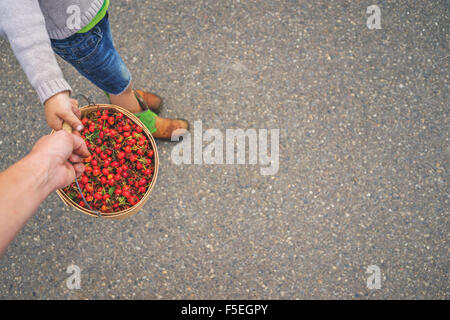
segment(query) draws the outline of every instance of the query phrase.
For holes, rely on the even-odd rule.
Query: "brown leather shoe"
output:
[[[172,119],[164,118],[157,116],[155,122],[156,131],[152,134],[154,138],[166,140],[171,140],[172,134],[175,130],[180,129],[190,130],[189,129],[189,124],[187,120],[181,119]]]
[[[135,95],[143,110],[147,109],[142,104],[143,100],[150,110],[158,114],[160,112],[163,105],[163,101],[162,98],[155,94],[151,93],[141,90],[134,90],[135,94]]]

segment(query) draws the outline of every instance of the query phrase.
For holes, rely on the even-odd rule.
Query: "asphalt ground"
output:
[[[260,165],[175,165],[171,158],[173,143],[158,141],[161,169],[154,193],[140,213],[123,221],[98,220],[64,206],[55,193],[49,196],[0,260],[0,299],[420,299],[449,299],[448,178],[449,140],[448,75],[449,5],[447,1],[232,1],[111,1],[110,18],[115,44],[132,73],[136,86],[156,92],[165,98],[164,116],[203,121],[203,130],[215,128],[224,133],[231,128],[279,129],[279,170],[275,175],[261,176]],[[4,39],[0,41],[0,170],[5,169],[28,153],[39,137],[49,133],[41,104]],[[98,102],[106,102],[104,95],[62,60],[58,60],[75,93],[90,95]],[[81,268],[81,290],[69,290],[66,284],[68,266],[73,264]],[[381,29],[368,29],[366,8],[375,3],[381,8]],[[380,267],[381,289],[368,289],[366,270],[371,264]]]

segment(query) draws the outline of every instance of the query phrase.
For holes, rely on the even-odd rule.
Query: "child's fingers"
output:
[[[70,100],[72,104],[73,105],[77,107],[78,109],[78,104],[79,106],[78,101],[79,100],[73,99],[75,98],[70,98]]]
[[[48,123],[51,128],[57,131],[61,129],[62,128],[63,120],[55,114],[49,114],[47,118]]]
[[[71,104],[72,110],[77,117],[80,118],[81,118],[81,113],[78,106],[78,101],[74,99],[71,98],[70,101],[71,99]]]
[[[83,128],[83,126],[79,118],[72,111],[66,111],[61,113],[60,117],[66,122],[69,123],[74,130],[81,131]]]

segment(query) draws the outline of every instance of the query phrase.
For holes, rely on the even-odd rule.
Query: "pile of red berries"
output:
[[[150,141],[140,126],[136,124],[122,113],[112,109],[102,109],[83,115],[81,120],[85,128],[81,133],[91,154],[85,161],[85,172],[78,178],[78,182],[85,198],[92,209],[101,211],[103,213],[113,213],[127,209],[137,204],[146,192],[153,178],[154,168],[154,153]],[[74,183],[63,190],[71,199],[82,207],[87,207]]]

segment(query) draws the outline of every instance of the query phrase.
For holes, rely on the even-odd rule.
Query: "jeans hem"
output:
[[[132,81],[132,77],[130,75],[130,80],[129,80],[127,85],[126,85],[125,89],[124,89],[118,93],[108,92],[110,91],[105,90],[103,90],[109,94],[118,95],[119,95],[123,94],[129,87],[130,86]]]

